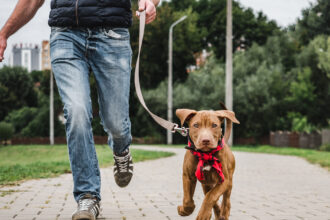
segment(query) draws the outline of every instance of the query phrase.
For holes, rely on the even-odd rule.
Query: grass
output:
[[[18,145],[16,146],[12,146],[0,147],[0,185],[16,184],[18,182],[16,181],[38,178],[54,177],[64,173],[71,173],[70,166],[66,145],[57,145],[53,146],[45,145]],[[134,161],[135,162],[171,156],[173,155],[173,153],[167,152],[151,151],[132,149],[131,151]],[[112,152],[107,145],[97,145],[96,149],[100,166],[105,167],[113,164]]]
[[[327,167],[330,171],[330,152],[314,150],[310,149],[302,149],[286,147],[285,148],[279,147],[275,147],[267,145],[247,146],[246,146],[237,145],[232,147],[232,150],[235,151],[248,152],[261,153],[276,154],[283,155],[296,156],[301,157],[312,163],[321,165],[323,167]],[[159,145],[157,146],[164,147],[184,148],[184,146],[186,145]]]
[[[285,148],[279,147],[275,147],[267,145],[260,145],[258,146],[234,146],[232,149],[235,151],[249,152],[274,154],[285,155],[296,156],[304,158],[308,161],[312,163],[321,165],[323,167],[330,169],[330,152],[321,151],[309,149],[302,149],[286,147]]]

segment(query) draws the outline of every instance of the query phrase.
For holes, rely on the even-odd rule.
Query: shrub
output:
[[[2,141],[6,141],[8,140],[13,136],[14,132],[14,127],[9,123],[4,122],[0,122],[0,140]]]
[[[297,117],[293,118],[292,123],[292,131],[301,132],[305,132],[310,133],[315,130],[317,129],[307,121],[307,117],[303,116],[304,117]]]
[[[20,133],[22,129],[24,129],[34,118],[38,113],[38,109],[34,107],[23,107],[23,108],[10,112],[5,119],[6,122],[10,123],[14,126],[16,133]]]
[[[322,151],[326,151],[330,152],[330,144],[325,144],[321,146],[320,149]]]

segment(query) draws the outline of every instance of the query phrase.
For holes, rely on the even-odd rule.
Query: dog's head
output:
[[[219,141],[222,135],[221,123],[223,123],[225,118],[227,121],[227,123],[230,123],[230,127],[226,128],[225,141],[230,136],[231,124],[232,122],[239,123],[235,116],[234,112],[228,110],[210,111],[212,110],[206,111],[197,111],[189,109],[179,109],[175,111],[177,116],[180,120],[182,126],[186,122],[189,126],[189,135],[198,150],[207,151],[211,150],[217,147]]]

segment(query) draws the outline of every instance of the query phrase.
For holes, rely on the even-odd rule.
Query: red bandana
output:
[[[195,174],[198,180],[200,180],[200,181],[205,179],[203,171],[205,161],[206,162],[212,164],[212,167],[216,170],[220,177],[222,183],[224,180],[224,176],[222,170],[222,165],[219,160],[215,157],[214,158],[214,154],[223,148],[224,144],[224,140],[219,141],[218,147],[209,152],[203,152],[195,149],[194,144],[190,141],[190,137],[188,140],[188,147],[185,148],[189,149],[191,153],[197,157],[199,161],[197,167]]]

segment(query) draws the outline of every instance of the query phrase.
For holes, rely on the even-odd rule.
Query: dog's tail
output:
[[[230,138],[232,127],[232,121],[230,119],[226,118],[226,125],[224,137],[225,142],[228,143],[229,138]],[[228,110],[224,103],[220,101],[220,106],[221,106],[223,110]]]

